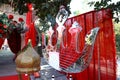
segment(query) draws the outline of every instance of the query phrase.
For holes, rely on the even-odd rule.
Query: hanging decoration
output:
[[[49,64],[54,68],[61,71],[72,73],[76,73],[81,72],[87,68],[90,63],[90,62],[92,58],[93,53],[93,49],[96,37],[98,33],[99,29],[98,27],[92,29],[87,33],[85,37],[85,41],[84,48],[81,50],[78,49],[79,45],[78,47],[78,43],[80,38],[78,38],[78,36],[82,29],[82,27],[80,27],[76,21],[75,21],[72,26],[71,28],[66,30],[67,31],[71,34],[71,38],[70,42],[71,41],[69,44],[70,44],[68,47],[68,43],[66,44],[66,39],[65,42],[64,41],[64,39],[60,39],[62,40],[61,43],[62,43],[61,46],[60,51],[57,51],[57,49],[53,50],[52,51],[50,47],[50,51],[47,52],[48,57],[45,57]],[[63,38],[66,34],[65,34],[61,37]],[[52,38],[51,42],[55,40],[55,39],[53,40]],[[64,46],[64,43],[67,45],[67,46]],[[53,35],[50,36],[53,37]],[[54,65],[53,63],[54,60]],[[68,35],[67,36],[68,38]],[[73,56],[70,56],[71,55]]]
[[[26,33],[28,29],[25,25],[24,27],[24,22],[23,18],[19,18],[18,21],[18,22],[14,20],[13,21],[14,17],[12,14],[8,15],[4,14],[6,13],[1,13],[0,16],[0,38],[1,40],[0,41],[1,43],[4,42],[5,38],[7,38],[8,44],[10,48],[10,49],[15,55],[13,59],[14,61],[16,57],[19,50],[20,52],[21,48],[21,34],[25,33],[25,31]],[[1,44],[0,44],[1,47],[3,45]]]
[[[36,36],[37,38],[36,34],[37,34],[35,27],[35,24],[34,24],[32,12],[33,12],[33,4],[31,3],[27,3],[28,11],[26,15],[26,24],[29,30],[25,33],[25,37],[26,35],[25,40],[25,45],[27,45],[29,39],[31,39],[32,43],[32,45],[34,48],[37,44],[36,43]]]
[[[6,14],[5,13],[1,13],[0,16],[0,37],[4,38],[7,37],[8,32],[6,24],[8,22],[8,18]]]
[[[16,21],[13,20],[14,16],[12,15],[6,15],[5,13],[1,13],[0,16],[0,27],[1,25],[0,30],[0,37],[3,38],[9,38],[9,34],[12,33],[13,30],[16,29],[17,29],[17,32],[21,34],[22,33],[24,33],[28,30],[27,27],[24,26],[24,20],[21,18],[20,17],[18,21],[19,21],[19,23]]]
[[[68,12],[65,8],[65,6],[61,5],[57,15],[56,17],[56,21],[58,25],[58,28],[57,29],[59,33],[59,38],[63,35],[61,34],[65,28],[63,24],[64,24],[67,19],[69,14],[68,13]]]
[[[87,68],[90,63],[93,53],[93,49],[96,37],[98,33],[99,29],[98,27],[91,29],[90,32],[88,32],[84,38],[84,42],[85,42],[84,46],[81,50],[79,47],[80,47],[80,42],[79,44],[80,38],[80,33],[82,32],[82,28],[77,21],[74,21],[71,27],[70,28],[66,26],[65,28],[64,24],[68,17],[68,12],[66,11],[64,6],[60,6],[60,9],[56,17],[56,21],[58,25],[58,28],[57,29],[58,33],[56,31],[56,27],[52,28],[50,37],[49,42],[50,40],[50,45],[46,47],[50,47],[48,48],[47,49],[47,56],[49,57],[45,57],[48,63],[54,68],[61,71],[72,73],[76,73],[81,72]],[[60,50],[56,49],[54,49],[54,48],[58,43],[59,39],[60,41]],[[59,34],[62,33],[61,38],[57,36],[59,35],[57,34]],[[62,30],[59,28],[63,28]],[[53,46],[53,50],[52,49]],[[54,65],[53,63],[54,61]]]
[[[17,54],[21,49],[21,37],[20,33],[17,32],[17,29],[13,29],[11,33],[9,35],[7,39],[8,44],[10,49],[13,53],[14,54],[15,54],[14,58],[12,59],[15,60],[17,56]]]

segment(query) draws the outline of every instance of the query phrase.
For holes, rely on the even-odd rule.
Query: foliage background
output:
[[[115,28],[114,26],[115,30],[116,40],[116,44],[117,54],[120,55],[120,23],[117,24],[117,23],[114,24]]]

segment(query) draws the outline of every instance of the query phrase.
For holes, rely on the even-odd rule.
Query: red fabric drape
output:
[[[85,36],[89,30],[90,30],[95,27],[99,27],[100,29],[95,42],[93,57],[91,62],[88,68],[82,72],[80,73],[76,73],[72,74],[73,78],[73,80],[116,80],[116,62],[115,58],[116,54],[115,42],[115,38],[114,33],[112,19],[110,10],[106,10],[105,9],[98,11],[99,12],[93,11],[80,15],[70,18],[66,21],[65,25],[67,28],[71,27],[71,26],[74,21],[77,21],[82,27],[82,32],[80,33],[79,40],[79,49],[81,50],[84,46],[84,40]],[[66,49],[59,51],[63,54],[66,54]],[[68,54],[71,56],[73,56],[74,52]],[[62,60],[60,59],[61,62],[59,63],[62,63]],[[68,39],[70,38],[69,36]],[[69,53],[69,50],[68,51]]]
[[[26,24],[29,30],[26,32],[25,37],[25,44],[29,43],[28,42],[28,39],[31,39],[32,43],[32,46],[35,47],[36,45],[36,30],[34,24],[34,22],[32,20],[32,12],[31,7],[32,9],[32,4],[28,3],[28,7],[29,11],[27,12],[26,19]]]
[[[21,49],[21,37],[20,32],[19,34],[15,28],[12,32],[13,33],[10,33],[8,38],[7,39],[8,44],[11,50],[14,54],[17,54]]]
[[[54,46],[57,44],[58,32],[59,31],[55,30],[54,31],[51,37],[51,45]]]
[[[32,21],[32,9],[31,11],[32,7],[32,5],[33,4],[29,3],[27,4],[28,10],[26,17],[26,23],[28,26],[29,28],[29,26]]]
[[[26,32],[25,39],[25,43],[27,44],[29,39],[31,39],[32,43],[32,46],[35,47],[36,45],[36,32],[33,21],[29,26],[29,30],[30,31]]]
[[[2,38],[0,38],[0,49],[1,49],[3,42],[4,44],[4,39]]]
[[[32,21],[32,11],[28,11],[26,15],[26,24],[28,28],[29,26]]]

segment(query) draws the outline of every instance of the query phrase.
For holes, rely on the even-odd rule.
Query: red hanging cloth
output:
[[[11,50],[14,54],[17,54],[21,49],[21,37],[20,32],[19,34],[15,28],[12,32],[11,34],[10,32],[8,39],[7,37],[8,44]]]
[[[0,38],[0,48],[1,48],[4,42],[4,39],[2,38]]]
[[[112,19],[111,15],[112,15],[110,10],[106,9],[103,9],[99,11],[93,11],[83,14],[70,18],[66,21],[65,26],[67,27],[71,27],[71,24],[75,21],[76,21],[80,24],[82,28],[82,33],[81,31],[78,41],[79,39],[79,46],[78,44],[80,51],[84,46],[84,40],[85,36],[89,30],[90,32],[90,30],[95,27],[99,27],[100,28],[99,33],[97,36],[97,38],[95,44],[93,53],[92,60],[88,68],[82,72],[80,73],[78,73],[72,74],[73,80],[116,80],[116,61],[115,56],[116,58],[116,53],[115,36],[113,26]],[[63,55],[67,53],[67,51],[69,52],[71,51],[67,50],[60,49],[60,55]],[[69,56],[74,56],[72,55],[76,53],[74,51],[72,53],[68,53],[71,55]],[[63,62],[61,58],[60,57],[60,66]],[[69,36],[68,40],[70,38]],[[74,43],[73,47],[75,45]],[[64,60],[66,58],[65,56]]]
[[[25,37],[25,44],[27,44],[29,39],[31,39],[32,43],[32,46],[35,47],[36,45],[36,30],[34,24],[34,22],[32,20],[32,4],[31,3],[27,3],[29,4],[27,5],[29,10],[26,15],[26,24],[29,30],[26,32]]]

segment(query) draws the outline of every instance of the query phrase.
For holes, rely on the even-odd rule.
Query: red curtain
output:
[[[100,29],[95,42],[94,51],[93,55],[92,60],[88,68],[82,72],[80,73],[76,73],[72,74],[73,78],[73,80],[116,80],[116,59],[115,61],[116,53],[115,40],[115,36],[113,28],[112,18],[111,11],[109,10],[102,9],[104,10],[101,10],[97,12],[98,11],[93,11],[83,14],[70,18],[66,21],[65,26],[67,27],[71,27],[72,23],[75,21],[77,21],[82,27],[82,32],[80,34],[80,43],[82,43],[78,45],[80,45],[80,49],[82,49],[84,46],[84,40],[85,36],[89,30],[90,30],[95,27],[99,27]],[[71,53],[70,55],[72,55]]]

